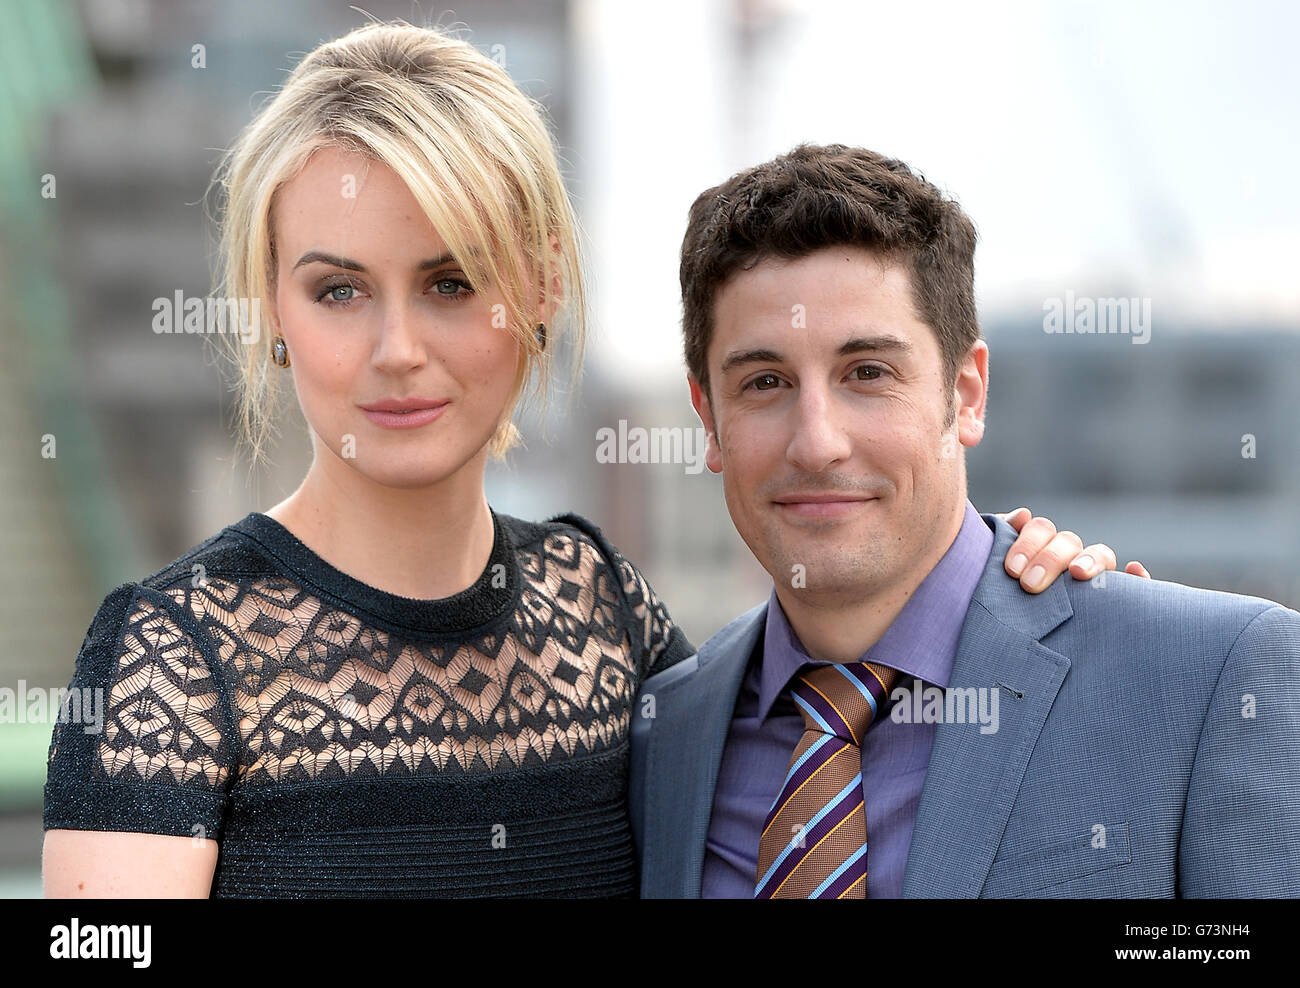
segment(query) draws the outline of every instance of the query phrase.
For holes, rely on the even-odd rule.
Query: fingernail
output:
[[[1021,571],[1027,562],[1027,556],[1022,553],[1016,553],[1009,561],[1009,565],[1012,575],[1019,576]]]
[[[1096,564],[1094,559],[1091,555],[1085,554],[1078,557],[1073,563],[1089,570]]]
[[[1044,580],[1046,573],[1045,567],[1036,564],[1029,572],[1026,577],[1026,581],[1029,586],[1036,589]]]

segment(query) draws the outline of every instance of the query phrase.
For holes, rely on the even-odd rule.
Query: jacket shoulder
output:
[[[1076,622],[1103,625],[1112,632],[1210,646],[1228,648],[1249,625],[1266,612],[1277,611],[1274,620],[1300,626],[1300,614],[1273,600],[1111,572],[1104,574],[1104,580],[1065,582]]]

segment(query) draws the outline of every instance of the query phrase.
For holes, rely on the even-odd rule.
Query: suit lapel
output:
[[[984,515],[994,526],[995,540],[988,563],[966,615],[948,687],[998,690],[997,731],[981,734],[979,724],[939,722],[916,817],[902,891],[904,897],[960,898],[978,896],[990,869],[1036,742],[1071,662],[1066,658],[1038,641],[1072,614],[1068,595],[1058,580],[1040,595],[1028,595],[1003,570],[1002,562],[1016,533],[1005,523]]]
[[[704,644],[698,655],[645,681],[640,697],[654,696],[654,717],[643,719],[643,729],[649,728],[645,743],[644,832],[641,863],[643,895],[690,898],[699,897],[709,821],[717,777],[735,703],[750,658],[766,620],[766,603],[742,615]]]

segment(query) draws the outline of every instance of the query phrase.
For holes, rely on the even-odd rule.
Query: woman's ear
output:
[[[282,335],[280,332],[280,324],[275,290],[273,286],[268,289],[266,300],[266,307],[268,318],[268,324],[272,335]]]
[[[552,275],[549,288],[543,283],[539,289],[538,304],[538,322],[550,326],[564,297],[565,286],[559,261],[561,254],[561,247],[558,237],[551,233],[548,238],[553,257]]]
[[[267,324],[272,336],[280,334],[280,324],[278,308],[278,294],[277,290],[278,278],[278,264],[273,243],[268,262],[269,269],[265,289],[264,307],[267,314]]]

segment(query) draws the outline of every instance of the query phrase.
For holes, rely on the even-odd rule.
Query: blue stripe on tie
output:
[[[860,788],[863,782],[860,771],[855,777],[840,793],[830,800],[826,804],[804,827],[801,833],[793,835],[785,848],[772,864],[768,871],[758,883],[755,888],[755,897],[786,858],[796,846],[800,836],[805,835],[813,830],[816,824],[856,786]]]
[[[809,703],[796,693],[792,692],[793,699],[819,724],[824,732],[829,735],[836,735],[836,731],[828,723]]]
[[[824,881],[808,898],[817,898],[829,887],[855,862],[866,853],[868,847],[864,844],[828,877]]]
[[[831,741],[834,736],[829,734],[823,734],[823,736],[807,749],[804,753],[789,770],[785,779],[782,785],[782,789],[778,792],[777,801],[784,792],[785,787],[804,762],[823,746]],[[776,803],[774,800],[774,807]]]
[[[837,665],[834,667],[847,679],[851,682],[869,703],[872,713],[872,719],[874,720],[878,712],[876,699],[864,683],[846,671],[843,666]]]

